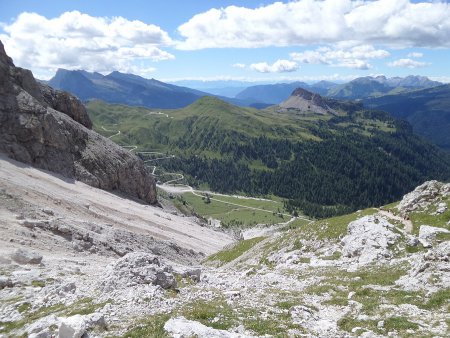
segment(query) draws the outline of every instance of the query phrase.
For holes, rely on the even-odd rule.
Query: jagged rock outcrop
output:
[[[149,284],[158,285],[165,289],[172,289],[177,287],[177,283],[173,274],[173,270],[172,266],[164,264],[161,259],[154,255],[142,252],[132,252],[119,259],[110,266],[103,283],[103,289],[106,291],[127,287],[139,284]]]
[[[366,264],[384,259],[390,258],[392,254],[389,249],[389,246],[394,244],[397,239],[400,235],[394,232],[394,226],[383,218],[375,216],[365,216],[348,224],[348,233],[341,241],[343,245],[342,253],[344,257],[356,258],[359,264]]]
[[[413,211],[422,210],[426,208],[432,204],[438,203],[442,198],[450,195],[450,183],[444,183],[433,180],[432,181],[428,181],[419,186],[413,191],[405,195],[402,200],[399,204],[397,208],[402,214],[405,214]],[[437,205],[445,211],[445,204],[442,206]]]
[[[30,164],[36,167],[52,171],[67,177],[79,180],[92,186],[107,190],[117,190],[150,203],[156,203],[156,194],[155,181],[147,171],[140,159],[109,140],[90,130],[92,124],[81,102],[69,94],[57,91],[47,86],[37,83],[30,71],[15,67],[11,59],[6,54],[3,46],[0,41],[0,123],[0,150],[13,159]]]
[[[92,122],[83,104],[75,97],[67,92],[56,90],[47,85],[43,84],[39,84],[41,92],[43,96],[44,101],[47,105],[56,110],[64,113],[69,116],[76,121],[83,125],[89,129],[92,129]]]
[[[298,88],[293,91],[290,97],[279,105],[283,109],[294,109],[303,112],[312,112],[318,114],[324,115],[329,114],[335,114],[335,112],[330,108],[322,97],[318,94],[313,93],[306,90],[302,88]]]

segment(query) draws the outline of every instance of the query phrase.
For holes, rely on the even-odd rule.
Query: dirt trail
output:
[[[392,213],[388,211],[384,210],[379,210],[379,213],[382,215],[394,220],[401,222],[404,226],[404,230],[408,233],[412,233],[413,227],[413,225],[411,221],[403,218]]]

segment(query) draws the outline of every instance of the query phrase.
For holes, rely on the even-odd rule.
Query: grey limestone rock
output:
[[[78,314],[67,318],[62,318],[59,327],[58,336],[66,338],[81,338],[86,331],[87,327],[85,320],[82,315]]]
[[[11,59],[6,54],[0,41],[0,119],[0,151],[12,158],[39,168],[55,172],[71,179],[79,180],[94,187],[121,192],[153,204],[157,202],[155,181],[138,157],[91,130],[92,124],[82,103],[72,95],[54,90],[48,86],[38,84],[30,71],[15,67]]]
[[[158,285],[165,289],[172,289],[177,287],[177,283],[173,273],[172,266],[164,264],[157,256],[142,252],[132,252],[127,254],[123,257],[117,260],[110,266],[103,283],[103,288],[106,291],[118,288],[123,288],[141,284],[149,284]]]
[[[11,257],[14,261],[20,264],[37,264],[41,263],[42,259],[42,255],[36,252],[22,249],[16,249],[18,250],[14,251]]]
[[[397,207],[399,211],[403,214],[409,213],[409,212],[423,209],[427,207],[431,204],[437,202],[437,199],[450,195],[450,183],[444,183],[433,180],[434,181],[428,181],[419,186],[413,191],[405,195],[402,200]],[[445,210],[444,208],[445,204],[440,207]]]
[[[8,277],[4,276],[0,276],[0,290],[7,287],[12,287],[13,285],[13,284],[12,280]]]

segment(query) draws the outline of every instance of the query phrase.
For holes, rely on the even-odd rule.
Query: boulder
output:
[[[182,338],[195,337],[204,338],[208,337],[223,338],[242,338],[246,337],[249,338],[254,337],[249,335],[215,329],[204,325],[196,321],[188,320],[183,317],[170,318],[165,324],[164,328],[171,336],[176,337]]]
[[[29,338],[33,337],[38,338],[49,338],[53,336],[49,329],[51,326],[55,326],[59,324],[59,322],[58,318],[54,315],[49,315],[34,322],[28,326],[26,327],[25,331],[29,334]]]
[[[11,256],[12,260],[20,264],[37,264],[41,263],[42,259],[42,255],[34,251],[27,250],[23,249],[17,249]]]
[[[58,334],[59,338],[81,338],[86,331],[87,328],[85,320],[80,314],[65,318],[61,318]]]
[[[90,130],[92,124],[82,103],[72,95],[54,90],[47,86],[38,84],[30,71],[16,67],[6,54],[2,43],[0,42],[0,111],[0,151],[13,159],[60,174],[70,179],[75,179],[95,187],[107,190],[115,190],[143,200],[152,204],[156,203],[156,183],[140,159],[129,151],[117,145],[110,140]]]
[[[158,285],[165,289],[172,289],[177,287],[177,283],[173,273],[173,268],[169,265],[165,264],[160,258],[152,254],[141,252],[133,252],[127,254],[109,266],[105,277],[103,283],[104,290],[107,291],[119,288],[123,288],[141,284],[149,284]]]
[[[85,316],[85,321],[88,328],[98,327],[98,328],[102,329],[106,329],[107,325],[103,314],[95,312],[95,313],[90,314]]]
[[[193,281],[196,282],[200,282],[201,276],[201,268],[199,267],[185,267],[187,268],[183,268],[181,271],[177,271],[181,277],[185,278],[189,278]]]
[[[361,264],[367,264],[380,259],[385,259],[391,257],[391,252],[388,247],[394,243],[400,235],[394,232],[393,233],[394,226],[384,219],[376,216],[366,216],[348,224],[348,233],[341,241],[343,245],[342,253],[343,257],[354,258]]]
[[[432,246],[432,244],[431,243],[438,233],[450,233],[450,231],[444,228],[434,227],[426,225],[422,225],[419,230],[419,235],[418,239],[421,243],[423,246],[427,248]]]
[[[8,277],[4,276],[0,276],[0,290],[7,287],[12,287],[13,285],[13,284],[12,280]]]
[[[48,328],[37,333],[32,333],[28,335],[28,338],[51,338],[55,336],[50,332],[50,331]]]

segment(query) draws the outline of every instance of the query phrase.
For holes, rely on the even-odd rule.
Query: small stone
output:
[[[0,276],[0,290],[7,287],[12,287],[13,285],[13,284],[10,278],[5,276]]]
[[[47,214],[48,215],[53,216],[54,214],[53,210],[52,210],[48,208],[45,208],[41,209],[43,213]]]
[[[95,326],[103,329],[106,328],[106,322],[103,314],[96,312],[95,313],[85,316],[86,324],[89,328],[90,328]]]

